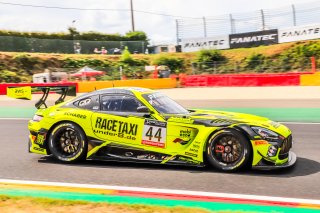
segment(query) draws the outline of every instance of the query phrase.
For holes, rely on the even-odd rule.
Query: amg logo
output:
[[[226,40],[215,40],[213,41],[208,41],[198,42],[194,42],[186,43],[184,46],[184,48],[201,47],[212,47],[220,45],[224,45],[225,41]]]
[[[230,42],[231,44],[246,43],[261,41],[274,40],[276,39],[277,34],[267,34],[269,35],[265,35],[249,36],[237,38],[232,38]]]

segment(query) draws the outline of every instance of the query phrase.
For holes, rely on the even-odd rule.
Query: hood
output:
[[[188,119],[190,124],[192,120],[194,123],[203,124],[207,126],[227,126],[241,124],[246,124],[250,126],[257,126],[269,129],[285,137],[290,136],[291,132],[287,127],[282,124],[273,121],[267,118],[259,116],[248,114],[232,112],[221,111],[209,110],[196,110],[187,115],[182,116],[175,122],[187,122]],[[186,118],[185,121],[182,120],[181,117]],[[173,118],[169,118],[169,120],[176,120]]]

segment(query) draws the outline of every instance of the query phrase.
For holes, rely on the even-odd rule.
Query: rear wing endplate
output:
[[[55,86],[32,86],[14,87],[7,87],[7,96],[14,98],[21,99],[25,99],[30,100],[31,98],[31,94],[34,93],[42,92],[42,96],[39,101],[35,102],[35,107],[38,109],[43,108],[47,108],[48,107],[46,103],[46,101],[50,93],[52,93],[61,94],[57,100],[56,99],[55,104],[63,103],[67,95],[68,96],[76,96],[76,86],[71,85],[73,86],[53,85]]]

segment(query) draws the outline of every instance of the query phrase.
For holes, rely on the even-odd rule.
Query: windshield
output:
[[[171,99],[165,95],[161,93],[151,93],[147,94],[144,94],[143,96],[158,112],[162,114],[185,114],[189,113],[188,110],[187,110]]]

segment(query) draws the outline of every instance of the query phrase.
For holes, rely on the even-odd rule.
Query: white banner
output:
[[[300,26],[289,28],[283,29],[279,29],[279,43],[289,42],[296,41],[307,40],[320,38],[320,24],[314,24],[316,25]]]
[[[181,41],[183,42],[181,43],[182,47],[182,52],[191,52],[198,51],[202,49],[229,49],[230,47],[229,43],[229,39],[228,35],[224,35],[226,36],[221,36],[202,38],[186,39]]]

